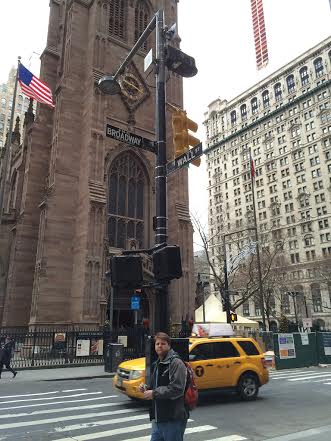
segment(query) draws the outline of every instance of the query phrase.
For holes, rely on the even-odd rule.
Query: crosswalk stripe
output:
[[[75,441],[88,441],[100,438],[129,433],[132,433],[138,431],[149,429],[151,428],[151,423],[147,423],[149,424],[144,424],[136,426],[131,426],[124,428],[114,429],[107,431],[100,432],[82,435],[74,436]],[[190,434],[208,431],[218,429],[214,426],[206,425],[204,426],[199,426],[187,429],[184,434]],[[135,441],[140,440],[138,441],[150,440],[150,436],[146,437],[142,437],[134,439],[131,438],[123,441]],[[72,436],[67,438],[58,439],[55,441],[73,441]]]
[[[40,393],[32,393],[16,395],[0,396],[0,399],[11,398],[15,398],[33,396],[37,396],[54,394],[62,392],[64,393],[80,391],[84,391],[88,389],[85,388],[79,388],[81,389],[76,389],[59,391],[55,391]]]
[[[328,374],[319,374],[317,375],[309,376],[297,378],[291,378],[286,381],[288,381],[292,382],[297,381],[307,380],[321,377],[326,377],[330,375]]]
[[[330,378],[324,378],[317,380],[311,381],[314,383],[324,382],[327,381],[331,380],[331,376]],[[326,384],[328,383],[323,383]]]
[[[307,372],[290,373],[273,375],[270,377],[271,379],[276,378],[285,378],[295,376],[301,376],[308,375],[316,373],[319,373],[316,371],[309,372],[305,371]]]
[[[100,391],[97,392],[89,392],[85,393],[68,395],[64,396],[51,397],[37,398],[17,400],[4,401],[0,404],[10,403],[14,403],[28,401],[33,401],[50,400],[54,400],[56,399],[76,397],[88,395],[98,395],[103,393]]]
[[[105,407],[109,407],[116,406],[122,404],[121,402],[117,402],[115,403],[107,403],[90,405],[82,406],[64,407],[52,409],[40,410],[35,411],[31,412],[14,413],[4,414],[0,414],[0,419],[5,419],[12,418],[30,416],[28,417],[35,415],[48,414],[62,412],[66,412],[78,410],[83,410],[87,409],[88,410],[100,408]],[[136,409],[140,410],[139,408]],[[53,404],[55,403],[50,403]]]
[[[330,385],[331,385],[331,382],[327,382],[323,384]]]
[[[210,441],[242,441],[247,440],[247,438],[239,435],[233,434],[235,435],[230,435],[222,437],[216,438],[217,439],[207,440]]]
[[[111,395],[109,396],[96,397],[90,398],[86,398],[83,400],[70,400],[62,401],[47,403],[41,403],[29,405],[29,404],[25,405],[6,407],[0,407],[0,411],[7,410],[22,408],[31,407],[51,406],[54,405],[72,403],[76,403],[92,401],[109,399],[110,398],[117,397],[117,395]]]
[[[59,417],[46,419],[37,420],[20,422],[3,424],[0,424],[0,430],[10,429],[19,427],[23,427],[48,424],[56,422],[65,421],[70,421],[80,419],[96,418],[104,416],[109,416],[113,414],[113,410],[110,411],[95,413],[80,414],[72,416]],[[128,413],[132,410],[130,409]]]
[[[147,424],[138,425],[136,426],[132,426],[105,431],[93,433],[82,435],[75,435],[75,441],[88,441],[100,438],[106,437],[110,437],[116,435],[131,433],[139,431],[146,430],[151,428],[151,423],[147,423]],[[73,441],[73,437],[67,437],[65,438],[58,439],[55,441]],[[130,441],[132,440],[127,440]]]
[[[93,428],[106,425],[110,425],[114,424],[130,422],[149,418],[149,414],[145,414],[141,415],[137,415],[126,417],[118,418],[103,420],[96,421],[85,423],[77,424],[69,426],[59,427],[54,428],[54,432],[60,433],[61,432],[66,432],[84,429],[89,428]]]

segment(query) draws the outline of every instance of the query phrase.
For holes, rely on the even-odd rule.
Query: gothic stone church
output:
[[[11,168],[8,176],[4,214],[0,232],[0,325],[42,327],[50,325],[95,327],[103,324],[107,317],[107,301],[110,290],[104,274],[108,267],[110,257],[122,249],[152,247],[154,242],[152,219],[155,214],[155,194],[154,181],[155,155],[105,136],[107,123],[149,139],[155,139],[155,73],[144,72],[143,61],[150,48],[155,49],[155,34],[151,34],[147,43],[131,62],[123,76],[121,95],[103,96],[96,87],[98,79],[105,73],[113,73],[125,58],[162,2],[165,12],[165,22],[170,25],[177,21],[177,0],[50,0],[50,12],[47,45],[41,57],[41,78],[53,88],[56,110],[38,104],[35,120],[31,109],[26,113],[24,134],[15,131],[11,148]],[[193,276],[193,231],[189,215],[187,170],[182,170],[168,177],[168,208],[169,244],[181,245],[183,278],[170,284],[170,305],[171,321],[178,324],[184,316],[192,317],[194,301]],[[114,291],[114,325],[130,326],[133,322],[130,300],[132,291]],[[166,84],[167,102],[182,107],[182,79],[169,71]],[[148,318],[153,326],[154,291],[146,288],[142,293],[142,306],[137,319]],[[171,138],[171,113],[167,112],[167,158],[172,159],[174,154]],[[144,266],[145,280],[151,280],[150,262],[146,259]]]

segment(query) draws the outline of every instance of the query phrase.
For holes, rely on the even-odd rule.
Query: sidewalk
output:
[[[75,380],[99,378],[112,378],[115,373],[108,373],[104,371],[104,365],[100,366],[69,367],[62,368],[42,369],[30,369],[19,370],[15,379],[12,379],[12,374],[5,369],[4,369],[0,380],[0,384],[12,382],[23,382],[46,381]]]

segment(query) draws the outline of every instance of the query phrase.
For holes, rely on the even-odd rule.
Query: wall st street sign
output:
[[[199,143],[191,149],[189,150],[185,153],[179,156],[172,161],[167,164],[167,175],[169,175],[175,171],[183,167],[199,157],[203,155],[203,150],[202,143]]]
[[[108,124],[106,126],[106,136],[119,141],[125,143],[129,144],[135,147],[143,149],[151,152],[155,154],[156,153],[155,142],[146,138],[140,136],[126,131],[118,127]]]

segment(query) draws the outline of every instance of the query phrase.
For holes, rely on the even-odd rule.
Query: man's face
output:
[[[170,349],[170,344],[168,343],[164,340],[157,338],[155,342],[155,350],[157,354],[160,358],[164,358]]]

